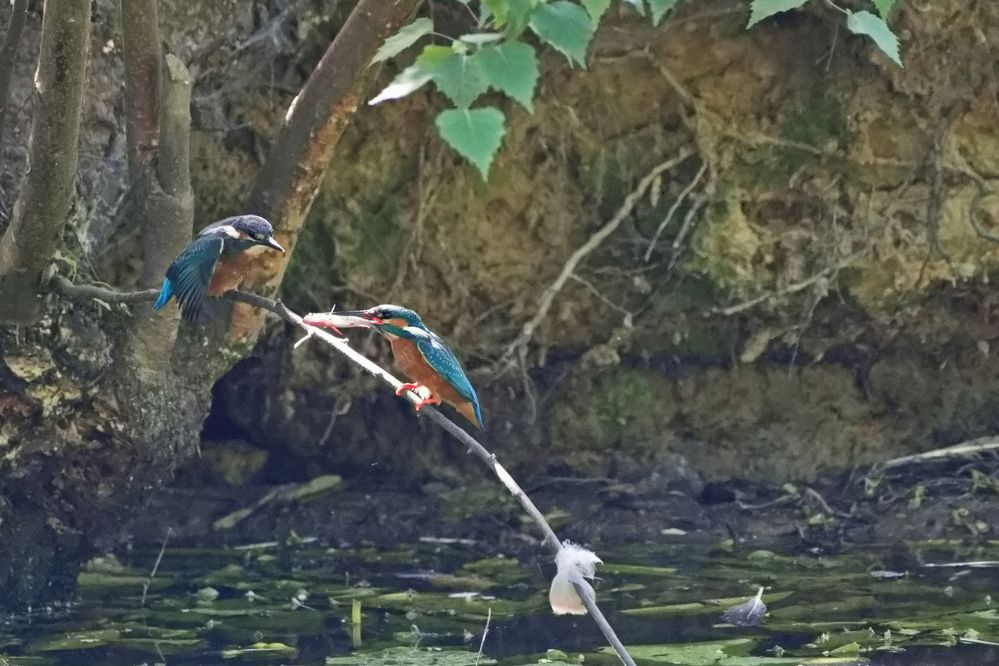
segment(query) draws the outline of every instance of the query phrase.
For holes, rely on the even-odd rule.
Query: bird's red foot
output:
[[[442,403],[441,399],[433,396],[426,398],[422,398],[419,402],[415,403],[415,409],[418,413],[424,405],[438,405]]]
[[[418,383],[403,383],[400,387],[395,390],[395,396],[401,396],[404,391],[409,390],[416,392],[420,389],[425,387]]]

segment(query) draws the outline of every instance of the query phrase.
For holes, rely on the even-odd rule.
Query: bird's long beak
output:
[[[261,244],[284,253],[285,249],[272,237],[268,236]]]

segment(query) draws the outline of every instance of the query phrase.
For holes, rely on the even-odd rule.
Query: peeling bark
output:
[[[14,208],[11,223],[0,242],[0,321],[23,324],[33,323],[40,317],[42,300],[38,292],[41,273],[47,267],[57,248],[70,206],[77,169],[80,122],[90,43],[90,0],[45,0],[38,66],[35,78],[35,90],[38,100],[32,126],[28,160],[28,171]]]
[[[254,183],[248,199],[248,211],[266,217],[274,223],[277,238],[288,251],[284,254],[268,254],[244,283],[271,293],[279,286],[298,237],[339,139],[378,71],[377,67],[370,66],[373,56],[385,39],[410,19],[420,4],[420,0],[360,0],[291,106],[265,163]],[[230,338],[243,339],[253,336],[264,320],[260,313],[242,304],[234,306],[230,327]]]

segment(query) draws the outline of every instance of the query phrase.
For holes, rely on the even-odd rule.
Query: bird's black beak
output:
[[[261,244],[284,253],[285,249],[272,237],[268,236],[265,240],[260,243]]]

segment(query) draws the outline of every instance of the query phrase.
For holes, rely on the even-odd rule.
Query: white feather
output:
[[[590,595],[594,596],[593,588],[586,579],[594,579],[596,564],[603,562],[595,553],[565,540],[555,559],[557,570],[552,582],[549,594],[550,605],[554,614],[558,615],[565,614],[582,615],[587,613],[586,607],[576,590],[574,584],[582,586]]]

